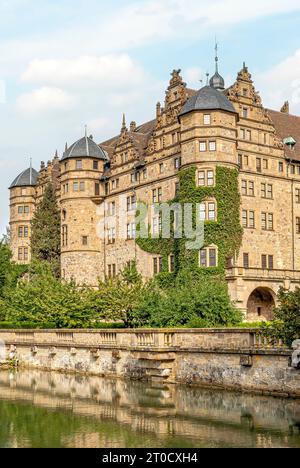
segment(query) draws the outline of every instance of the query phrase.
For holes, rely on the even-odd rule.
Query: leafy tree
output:
[[[283,288],[278,292],[279,307],[274,310],[274,321],[262,326],[264,333],[270,338],[274,340],[281,339],[286,345],[290,346],[293,341],[300,338],[300,288],[298,288],[294,291],[288,291]]]
[[[89,326],[93,319],[94,309],[90,308],[92,291],[88,287],[79,288],[72,282],[68,283],[60,280],[53,274],[50,263],[45,262],[33,262],[28,274],[29,278],[19,281],[17,287],[5,291],[4,300],[6,308],[6,320],[13,322],[31,322],[39,324],[48,323],[52,323],[58,328],[84,328]]]
[[[104,281],[100,281],[98,290],[94,294],[93,301],[96,306],[98,311],[102,311],[101,318],[107,320],[116,321],[120,320],[124,322],[125,327],[132,327],[140,325],[139,310],[138,306],[142,298],[147,294],[151,283],[143,283],[142,277],[138,273],[135,265],[131,265],[126,267],[116,278],[108,278]]]
[[[61,233],[60,219],[61,219],[56,196],[55,189],[52,183],[49,183],[46,187],[43,197],[36,210],[32,222],[31,243],[32,257],[37,260],[46,261],[50,263],[55,274],[59,277],[60,265]]]
[[[7,278],[11,271],[11,263],[12,253],[8,245],[7,245],[4,240],[0,241],[0,296],[4,295],[3,294],[3,290],[5,286],[7,283]]]

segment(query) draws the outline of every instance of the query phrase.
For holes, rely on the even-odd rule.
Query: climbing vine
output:
[[[240,197],[238,183],[238,171],[229,167],[217,166],[216,171],[216,181],[215,186],[209,187],[196,187],[196,167],[190,167],[179,172],[179,180],[180,184],[178,196],[169,204],[176,203],[182,204],[189,203],[193,205],[193,225],[196,226],[196,206],[207,199],[215,198],[217,205],[217,221],[206,221],[204,227],[204,246],[215,245],[218,247],[218,266],[213,268],[203,268],[199,266],[199,250],[186,250],[187,238],[175,239],[171,234],[171,239],[153,238],[150,233],[147,239],[137,237],[137,242],[140,248],[149,253],[161,256],[163,260],[163,273],[165,276],[168,272],[168,259],[170,254],[174,254],[175,266],[175,274],[191,271],[200,277],[204,275],[220,275],[224,277],[226,264],[227,259],[233,257],[238,254],[241,244],[243,232],[240,221]],[[139,233],[139,225],[137,230]]]

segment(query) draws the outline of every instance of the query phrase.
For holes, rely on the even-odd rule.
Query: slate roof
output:
[[[38,172],[34,169],[32,168],[28,168],[18,175],[18,176],[12,183],[9,188],[21,187],[34,186],[36,185],[38,176]]]
[[[234,113],[237,113],[233,105],[227,98],[223,93],[209,86],[204,86],[206,87],[201,88],[197,93],[187,100],[181,111],[180,115],[183,115],[193,111],[200,110],[222,110]]]
[[[293,149],[291,149],[285,144],[285,153],[287,158],[297,161],[300,161],[300,117],[293,115],[272,110],[268,109],[268,113],[273,123],[276,130],[277,135],[283,140],[288,137],[293,137],[296,143]]]
[[[85,136],[70,146],[67,151],[64,152],[62,159],[63,160],[80,157],[89,157],[98,159],[107,160],[107,155],[103,149],[95,143],[91,137]]]

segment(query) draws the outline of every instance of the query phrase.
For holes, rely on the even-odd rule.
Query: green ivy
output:
[[[175,259],[175,269],[176,275],[185,271],[189,270],[193,272],[193,276],[199,276],[199,279],[204,276],[220,276],[224,278],[225,274],[226,260],[238,254],[241,244],[243,231],[241,226],[240,217],[240,199],[238,179],[238,171],[229,167],[217,166],[216,171],[216,182],[214,187],[196,187],[196,167],[183,168],[179,173],[180,188],[177,197],[169,203],[171,204],[176,202],[181,204],[190,203],[193,205],[193,223],[195,228],[196,220],[196,205],[202,202],[208,198],[214,198],[217,203],[217,222],[205,222],[205,246],[214,245],[218,246],[218,267],[214,268],[203,268],[199,267],[199,252],[196,250],[186,250],[187,238],[177,239],[154,238],[149,234],[148,239],[137,238],[137,243],[143,251],[161,256],[163,260],[163,274],[165,279],[168,269],[168,259],[170,254],[173,254]],[[169,281],[171,282],[174,275],[170,276]],[[139,225],[136,230],[139,232]]]

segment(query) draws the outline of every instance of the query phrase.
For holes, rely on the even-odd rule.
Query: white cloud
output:
[[[28,93],[22,94],[17,100],[17,109],[24,113],[35,113],[67,110],[74,106],[76,99],[72,96],[59,88],[43,87]]]
[[[300,114],[300,48],[295,53],[267,71],[258,75],[255,80],[257,84],[261,89],[265,105],[279,110],[280,108],[286,100],[290,101],[292,112]]]
[[[36,59],[30,62],[28,67],[22,75],[22,80],[26,82],[37,83],[58,86],[82,86],[87,87],[94,83],[97,87],[122,88],[133,87],[139,85],[145,77],[145,74],[141,67],[134,63],[128,54],[119,54],[121,55],[86,56],[70,59],[50,59],[46,60]]]

